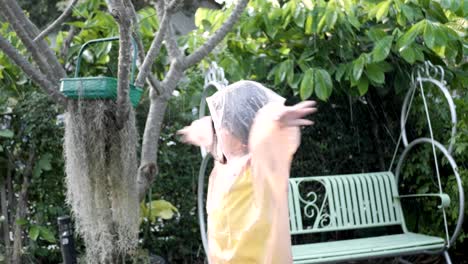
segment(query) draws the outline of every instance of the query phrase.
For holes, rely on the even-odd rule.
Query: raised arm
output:
[[[277,103],[268,104],[259,111],[255,119],[250,132],[249,143],[249,149],[253,156],[258,156],[267,158],[269,162],[273,162],[272,166],[275,167],[280,163],[290,160],[300,144],[300,137],[299,126],[305,126],[312,125],[314,121],[304,119],[304,117],[317,111],[316,104],[314,101],[305,101],[292,106],[287,106]]]
[[[210,116],[207,116],[196,120],[192,122],[190,126],[187,126],[177,132],[177,134],[181,135],[181,141],[185,143],[205,148],[207,152],[211,154],[215,160],[221,163],[225,163],[225,159],[217,143],[217,139],[214,128],[212,120]]]
[[[256,201],[261,202],[263,197],[262,191],[257,191],[266,188],[271,188],[273,192],[278,199],[282,199],[287,191],[287,184],[292,158],[300,143],[300,126],[312,125],[313,122],[304,118],[304,117],[317,111],[315,102],[311,101],[307,101],[291,106],[286,106],[276,103],[268,104],[259,111],[255,119],[250,132],[249,143],[249,147],[251,155],[251,164],[256,192]],[[263,185],[268,184],[268,186]]]

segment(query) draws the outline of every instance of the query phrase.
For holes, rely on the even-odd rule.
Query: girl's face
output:
[[[219,132],[218,138],[218,142],[221,144],[221,148],[223,153],[228,161],[245,155],[248,153],[247,145],[243,144],[240,140],[228,131],[227,129],[221,128]]]

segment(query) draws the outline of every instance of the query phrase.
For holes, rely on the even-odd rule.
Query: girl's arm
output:
[[[177,134],[181,135],[181,140],[182,142],[205,148],[213,157],[217,161],[224,163],[225,161],[224,157],[220,151],[217,146],[217,139],[214,128],[212,120],[210,116],[207,116],[196,120],[192,122],[190,126],[187,126],[177,132]]]
[[[276,197],[282,197],[287,193],[289,173],[292,158],[300,143],[300,126],[312,125],[313,122],[304,118],[305,116],[317,111],[315,102],[307,101],[291,106],[285,106],[281,104],[268,104],[259,111],[255,119],[250,132],[249,143],[249,150],[251,154],[251,165],[254,178],[256,201],[261,202],[263,198],[263,192],[264,188],[271,188]],[[268,183],[268,187],[263,185]]]

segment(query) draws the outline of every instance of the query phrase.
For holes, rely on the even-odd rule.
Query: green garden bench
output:
[[[401,206],[400,199],[412,196],[399,196],[394,174],[390,172],[377,172],[373,173],[297,178],[290,178],[289,183],[289,202],[290,228],[292,236],[308,234],[319,236],[320,233],[394,226],[400,226],[403,232],[399,234],[325,242],[296,245],[292,247],[294,263],[330,263],[370,258],[409,255],[426,251],[442,251],[445,247],[445,242],[443,238],[413,233],[407,230]],[[450,204],[448,196],[441,194],[442,205],[446,207]]]

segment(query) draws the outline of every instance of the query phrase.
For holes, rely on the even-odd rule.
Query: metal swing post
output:
[[[198,213],[200,228],[200,230],[203,246],[206,256],[208,256],[208,243],[206,225],[204,211],[205,206],[204,199],[205,198],[204,189],[205,176],[208,163],[212,157],[210,155],[202,146],[201,151],[201,155],[203,159],[200,168],[198,178],[198,189],[197,193]],[[209,90],[220,90],[227,86],[228,82],[225,78],[224,74],[224,70],[220,67],[214,62],[212,62],[205,76],[205,82],[201,98],[199,109],[199,118],[205,117],[206,106],[206,102],[205,100],[208,94]]]

